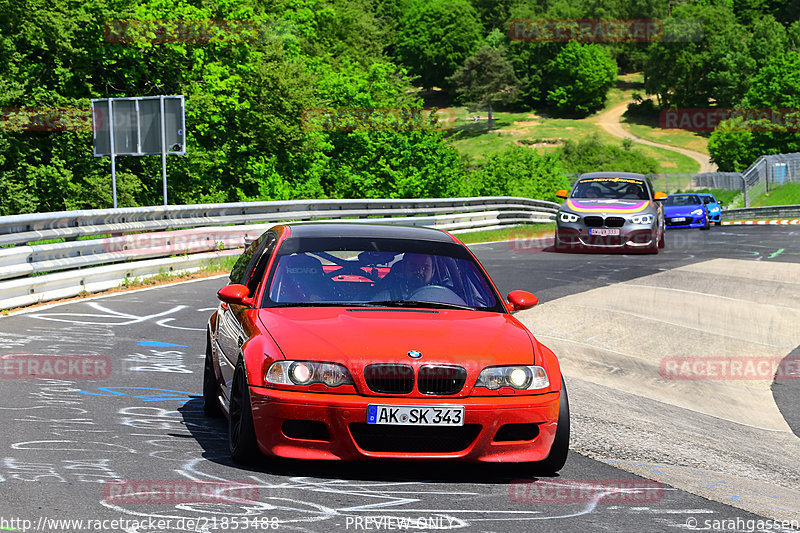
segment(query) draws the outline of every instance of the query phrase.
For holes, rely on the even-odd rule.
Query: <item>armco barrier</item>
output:
[[[0,308],[7,309],[76,296],[84,292],[88,293],[101,291],[117,287],[126,279],[145,278],[164,272],[180,273],[197,270],[214,259],[228,255],[239,254],[238,250],[223,251],[117,264],[103,266],[11,280],[0,283]]]
[[[727,209],[722,211],[721,216],[722,220],[727,221],[737,220],[756,219],[800,218],[800,205],[790,205],[788,206],[776,206],[752,207],[733,209]]]
[[[183,271],[196,269],[213,258],[237,253],[244,243],[260,234],[276,222],[302,220],[338,221],[345,218],[354,222],[388,223],[436,227],[456,233],[530,223],[553,221],[559,205],[551,202],[513,197],[486,197],[482,198],[387,200],[319,200],[148,207],[32,214],[0,217],[0,246],[0,274],[0,310],[116,287],[125,279],[151,276],[163,271]],[[28,244],[33,241],[66,237],[67,242],[47,244]],[[115,234],[111,237],[74,240],[78,237]]]
[[[518,210],[555,214],[559,205],[551,202],[514,197],[480,197],[451,199],[335,200],[311,200],[284,202],[264,202],[167,206],[42,213],[0,217],[0,245],[21,244],[40,240],[104,234],[108,233],[168,230],[216,225],[235,225],[300,220],[325,220],[349,218],[388,217],[416,215],[429,216],[488,211]]]

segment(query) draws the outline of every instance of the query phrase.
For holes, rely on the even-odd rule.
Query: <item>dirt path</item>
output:
[[[623,102],[623,103],[613,107],[598,115],[598,123],[605,131],[614,136],[622,139],[629,138],[634,142],[651,146],[665,149],[680,153],[690,157],[695,160],[700,164],[700,173],[717,171],[717,166],[711,162],[709,156],[698,152],[665,144],[658,143],[640,138],[627,131],[622,125],[620,121],[630,102]]]

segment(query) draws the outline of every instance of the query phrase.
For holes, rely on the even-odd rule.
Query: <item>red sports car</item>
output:
[[[512,291],[505,302],[479,262],[465,245],[447,232],[424,228],[354,223],[305,223],[274,226],[250,245],[232,269],[230,283],[217,293],[221,303],[209,320],[203,391],[205,413],[228,416],[230,453],[236,462],[250,462],[262,454],[284,458],[344,460],[373,459],[444,459],[480,462],[534,462],[538,471],[557,472],[566,462],[570,429],[567,393],[556,357],[511,314],[534,306],[538,299],[526,291]]]

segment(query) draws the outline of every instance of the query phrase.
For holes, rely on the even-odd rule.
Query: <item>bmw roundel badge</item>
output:
[[[414,350],[411,350],[407,352],[407,356],[413,359],[418,359],[422,357],[422,353],[418,351]]]

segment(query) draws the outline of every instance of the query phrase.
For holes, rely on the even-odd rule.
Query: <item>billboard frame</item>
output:
[[[140,156],[161,154],[162,161],[163,205],[168,205],[166,161],[166,155],[186,155],[185,110],[185,102],[184,95],[161,95],[159,96],[107,98],[91,99],[93,128],[93,156],[98,157],[111,156],[113,208],[117,208],[116,165],[116,157],[122,155]],[[146,132],[142,121],[143,113],[140,105],[141,101],[158,101],[158,116],[160,145],[158,151],[144,150],[143,136]],[[181,142],[173,143],[168,150],[165,105],[166,100],[179,102],[179,113],[170,113],[176,127],[169,130],[171,136]],[[128,124],[135,124],[136,142],[136,151],[118,152],[115,143],[115,137],[129,135],[133,129]],[[121,131],[119,126],[115,128],[114,122],[115,102],[133,102],[134,106],[130,111],[119,116],[126,118],[126,130]],[[99,148],[100,136],[107,137],[109,149],[108,153]],[[103,127],[101,121],[104,106],[107,112],[108,128]]]

